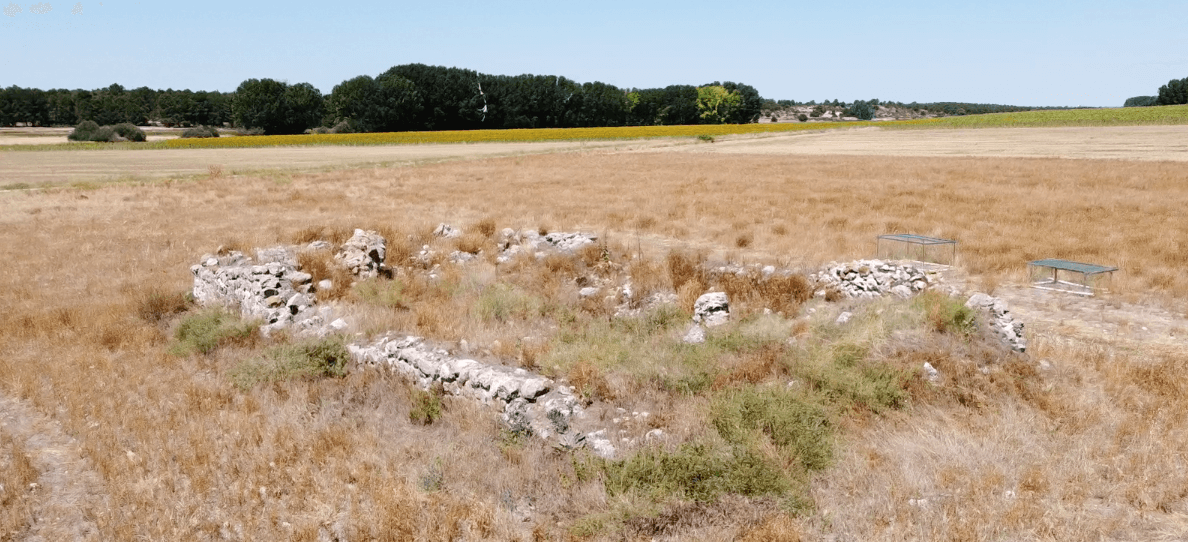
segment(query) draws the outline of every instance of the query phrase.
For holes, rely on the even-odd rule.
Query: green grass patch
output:
[[[231,380],[239,387],[246,390],[265,382],[275,382],[303,378],[344,377],[350,356],[343,339],[337,335],[318,339],[308,339],[297,343],[278,345],[267,349],[262,357],[243,362],[230,373]]]
[[[959,335],[968,337],[976,331],[977,327],[976,313],[973,309],[966,307],[961,299],[952,297],[938,292],[929,291],[918,296],[914,301],[915,308],[921,312],[929,326],[935,331],[941,333]]]
[[[999,128],[1022,127],[1070,127],[1164,125],[1179,125],[1188,124],[1188,105],[1170,106],[1058,110],[1045,110],[960,116],[904,121],[880,122],[878,126],[890,128]]]
[[[177,356],[187,356],[193,354],[208,354],[221,346],[228,344],[249,342],[255,338],[258,332],[258,323],[244,320],[221,308],[212,308],[199,311],[182,319],[175,332],[175,342],[169,350]]]
[[[474,306],[477,316],[484,321],[505,323],[514,320],[526,320],[547,315],[546,305],[542,299],[511,285],[500,283],[494,283],[482,289]]]
[[[443,412],[443,401],[444,391],[440,383],[436,383],[429,391],[412,388],[411,392],[412,407],[409,414],[410,421],[421,425],[430,425],[439,419]]]

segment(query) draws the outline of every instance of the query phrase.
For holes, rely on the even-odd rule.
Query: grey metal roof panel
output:
[[[901,241],[916,244],[924,244],[928,245],[935,244],[956,244],[955,240],[944,239],[913,234],[887,234],[878,236],[879,239],[883,239]]]
[[[1110,267],[1058,259],[1043,259],[1029,262],[1029,265],[1046,267],[1076,272],[1088,275],[1117,271],[1117,267]]]

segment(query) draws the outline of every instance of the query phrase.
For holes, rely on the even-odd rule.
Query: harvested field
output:
[[[1125,126],[1109,127],[971,128],[898,130],[873,127],[843,130],[773,135],[743,139],[726,139],[711,145],[679,148],[683,152],[699,152],[733,154],[796,155],[910,156],[931,157],[974,156],[1008,158],[1012,157],[1029,158],[1045,157],[1102,160],[1188,161],[1188,126]]]
[[[40,532],[80,532],[94,539],[748,540],[849,539],[1175,540],[1188,533],[1188,443],[1185,303],[1188,299],[1182,211],[1188,203],[1188,171],[1179,160],[803,155],[722,152],[770,143],[727,140],[687,147],[695,152],[601,150],[522,156],[524,145],[507,145],[512,156],[329,171],[344,151],[394,151],[390,148],[244,149],[244,163],[210,175],[210,157],[186,150],[196,172],[178,181],[0,192],[0,394],[58,424],[102,482],[88,485],[86,529],[39,525],[22,511],[59,505],[32,494],[1,525],[0,539]],[[267,339],[244,337],[203,354],[176,355],[177,327],[195,313],[179,294],[191,286],[189,267],[204,253],[326,238],[340,242],[356,226],[385,232],[390,256],[489,247],[500,227],[597,232],[608,250],[582,252],[579,262],[548,258],[498,268],[486,257],[459,271],[443,260],[439,282],[401,277],[341,291],[339,303],[367,311],[365,335],[395,326],[447,342],[470,337],[481,355],[569,379],[609,405],[654,412],[644,430],[660,429],[671,438],[652,453],[612,467],[508,434],[482,406],[445,399],[434,423],[411,423],[434,399],[384,371],[355,369],[343,378],[303,378],[238,386],[232,376],[273,347]],[[766,263],[807,270],[827,261],[871,256],[877,233],[905,231],[959,239],[960,262],[947,284],[996,292],[1027,318],[1029,354],[1005,354],[978,336],[939,331],[936,308],[945,296],[869,302],[813,300],[782,315],[762,315],[762,305],[740,306],[738,322],[711,336],[705,351],[675,344],[689,314],[671,311],[624,323],[596,304],[576,301],[581,269],[630,269],[641,287],[678,289],[674,263],[702,251],[711,259]],[[680,444],[715,446],[785,463],[789,497],[718,495],[704,486],[669,494],[646,484],[648,464],[696,463],[697,452]],[[832,459],[809,469],[762,432],[728,431],[729,409],[782,394],[813,399],[834,432]],[[1040,257],[1065,257],[1120,266],[1113,296],[1072,302],[1021,287],[1023,262]],[[0,464],[35,464],[42,451],[0,427]],[[321,152],[316,171],[237,173],[287,165],[274,152]],[[146,151],[112,157],[111,167],[167,170]],[[85,157],[114,151],[4,153],[4,175],[12,157]],[[465,228],[469,236],[437,240],[428,233],[441,221]],[[1030,148],[1043,142],[1002,134],[1002,144]],[[665,367],[656,352],[680,352],[681,367]],[[942,376],[928,385],[918,369],[927,360]],[[861,394],[872,375],[890,395]],[[842,310],[855,314],[848,328],[833,323]],[[901,153],[907,139],[880,148]],[[674,380],[695,393],[672,391]],[[1141,159],[1142,144],[1126,151]]]
[[[637,148],[673,144],[667,141],[625,142],[620,141],[576,142],[437,144],[397,146],[275,147],[257,149],[187,149],[183,150],[149,149],[139,151],[119,150],[52,150],[20,152],[0,152],[0,189],[7,187],[24,188],[79,183],[135,182],[192,176],[257,172],[264,170],[295,172],[331,168],[385,167],[474,158],[610,148]]]

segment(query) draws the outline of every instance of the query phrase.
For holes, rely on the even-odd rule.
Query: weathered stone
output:
[[[562,251],[570,251],[597,242],[597,236],[586,233],[576,233],[554,232],[544,236],[543,239],[546,243]]]
[[[693,324],[687,331],[681,340],[685,343],[690,344],[703,344],[706,340],[705,330],[698,324]]]
[[[729,320],[729,305],[727,297],[724,292],[709,292],[699,297],[695,302],[693,320],[698,323],[701,323],[708,327],[712,327],[724,324]]]
[[[433,234],[435,237],[446,238],[456,238],[462,236],[462,231],[446,223],[441,223],[434,229]]]
[[[923,363],[923,370],[926,378],[930,383],[935,383],[939,381],[939,372],[928,362]]]
[[[853,317],[852,313],[848,312],[841,312],[835,321],[835,323],[839,325],[847,323]]]
[[[583,298],[591,297],[599,293],[600,289],[596,287],[584,287],[579,292],[579,296]]]
[[[386,255],[386,240],[376,232],[356,229],[353,236],[346,242],[335,256],[352,274],[362,277],[375,277],[383,269]]]
[[[1012,316],[1007,305],[1004,301],[984,293],[976,292],[964,303],[967,308],[983,311],[989,315],[991,319],[990,326],[1006,345],[1018,352],[1025,352],[1027,345],[1024,336],[1025,324]]]

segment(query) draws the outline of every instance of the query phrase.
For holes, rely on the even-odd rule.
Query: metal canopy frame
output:
[[[1112,274],[1119,268],[1066,260],[1050,258],[1028,262],[1028,267],[1033,287],[1040,289],[1052,290],[1088,296],[1092,296],[1097,292],[1108,292],[1109,288],[1107,284],[1112,282]]]
[[[914,234],[886,234],[877,236],[876,247],[876,256],[881,259],[913,259],[920,262],[931,263],[942,265],[953,265],[956,261],[956,251],[957,241],[953,240]],[[947,262],[938,261],[942,259],[936,256],[947,256]],[[913,248],[907,245],[918,245],[918,251]],[[892,250],[897,247],[901,249],[898,251]]]

